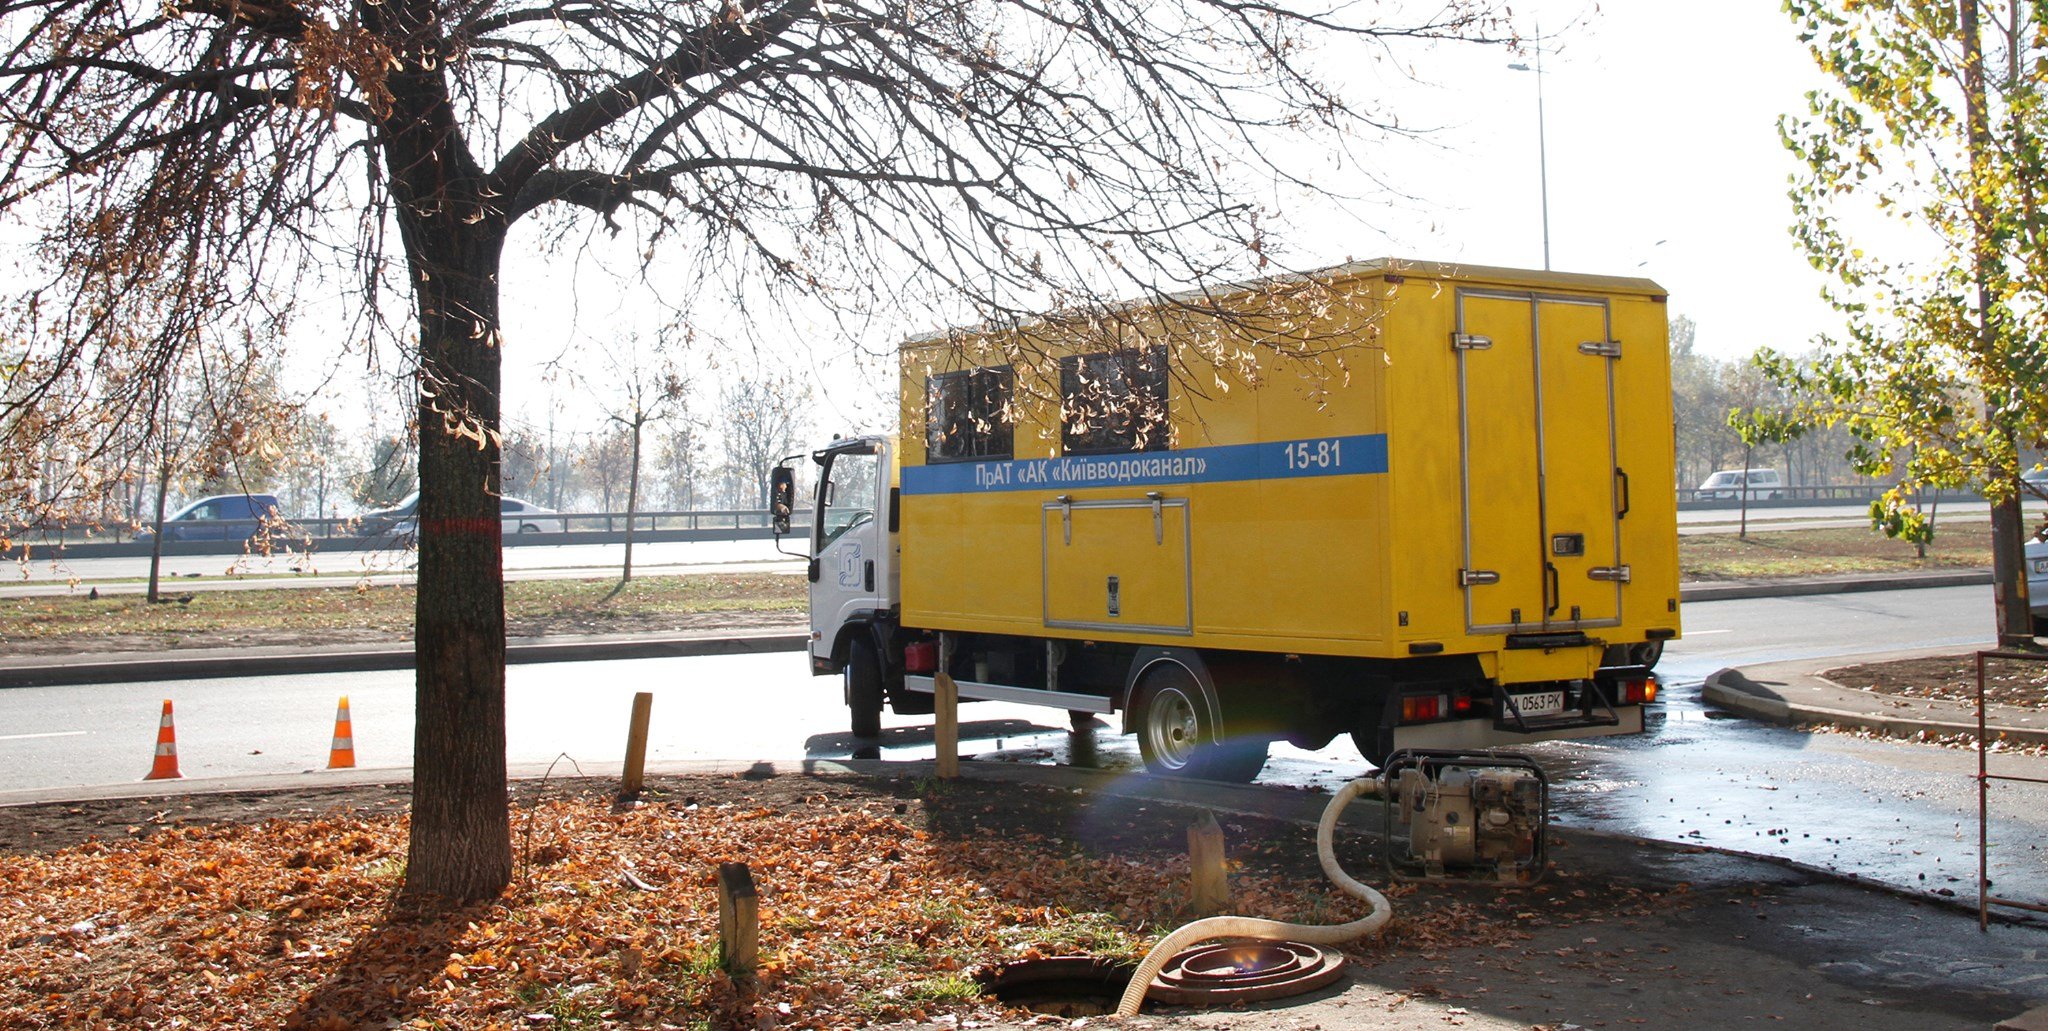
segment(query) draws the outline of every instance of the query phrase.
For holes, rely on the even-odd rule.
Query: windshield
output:
[[[1740,474],[1731,472],[1716,472],[1702,486],[1711,487],[1733,485],[1740,479]]]

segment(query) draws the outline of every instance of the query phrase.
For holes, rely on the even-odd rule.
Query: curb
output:
[[[1680,602],[1687,603],[1779,597],[1792,597],[1877,591],[1990,585],[1992,581],[1992,572],[1983,568],[1945,572],[1901,574],[1883,577],[1825,577],[1773,582],[1736,581],[1732,582],[1695,582],[1681,585]]]
[[[1820,682],[1811,686],[1840,688],[1815,672],[1788,679],[1793,683],[1759,682],[1748,674],[1754,667],[1720,669],[1706,679],[1702,690],[1704,701],[1751,717],[1785,724],[1814,723],[1871,731],[1893,738],[1911,738],[1923,732],[1974,738],[1978,732],[1977,722],[1903,717],[1817,705],[1787,698],[1799,692],[1799,678]],[[2023,727],[1987,722],[1986,732],[1993,740],[2026,745],[2048,745],[2048,728]]]
[[[93,657],[51,664],[0,665],[0,689],[152,681],[412,669],[416,662],[411,644],[401,646],[381,645],[315,650],[254,649],[247,651],[215,650],[211,653],[143,652],[132,658]],[[809,643],[809,633],[791,630],[747,632],[718,631],[688,635],[595,637],[578,640],[523,639],[507,642],[506,663],[519,664],[803,651]]]

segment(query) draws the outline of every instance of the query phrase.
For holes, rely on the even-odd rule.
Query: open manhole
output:
[[[977,976],[985,993],[1009,1005],[1036,1013],[1070,1018],[1113,1014],[1137,964],[1083,956],[1023,960],[990,968]]]
[[[1279,999],[1325,987],[1340,978],[1344,961],[1340,954],[1302,943],[1252,940],[1203,944],[1178,954],[1164,966],[1147,995],[1147,1003],[1191,1007],[1208,1007]],[[1015,962],[985,970],[978,978],[985,992],[1010,1005],[1037,1013],[1073,1018],[1113,1013],[1136,964],[1088,957],[1059,957]]]

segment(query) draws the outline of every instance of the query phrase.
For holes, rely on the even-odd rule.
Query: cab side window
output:
[[[928,463],[1012,458],[1014,451],[1014,419],[1011,403],[1015,374],[1008,365],[937,374],[928,379],[926,403],[926,450]]]
[[[1066,357],[1061,360],[1062,450],[1069,454],[1095,454],[1165,450],[1169,443],[1167,400],[1167,353],[1164,345]]]

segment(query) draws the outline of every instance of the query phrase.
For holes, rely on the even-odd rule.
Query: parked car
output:
[[[2048,538],[2048,527],[2027,538],[2024,549],[2033,631],[2037,637],[2048,633]]]
[[[519,498],[505,497],[500,499],[502,533],[567,532],[567,521],[558,513]],[[366,535],[390,534],[396,536],[408,536],[417,532],[418,493],[414,492],[393,508],[364,514],[362,532]]]
[[[257,536],[267,520],[274,521],[280,518],[278,498],[267,494],[235,494],[211,496],[191,502],[164,519],[163,532],[165,541],[245,541]],[[137,531],[137,537],[146,537],[154,531],[145,527]]]
[[[1695,498],[1699,500],[1739,500],[1744,494],[1745,469],[1716,471],[1698,487]],[[1783,480],[1776,469],[1748,469],[1746,494],[1749,500],[1775,500],[1783,497]]]

